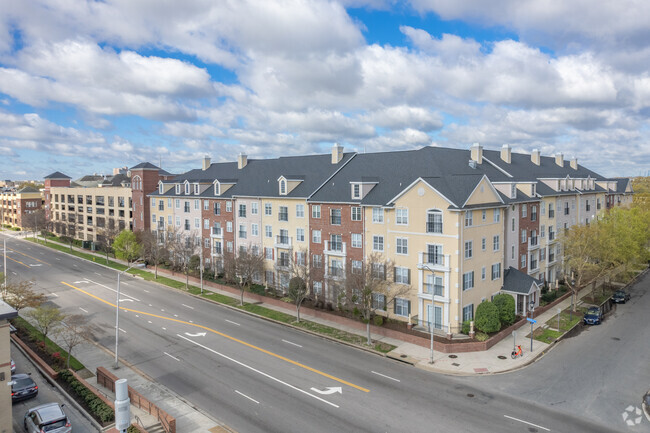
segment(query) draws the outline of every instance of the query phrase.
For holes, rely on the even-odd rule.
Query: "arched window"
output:
[[[442,211],[437,209],[427,210],[427,214],[426,233],[443,233],[443,220]]]
[[[190,193],[190,189],[189,182],[186,181],[185,184],[184,190],[186,195],[189,195]]]
[[[215,182],[214,187],[214,194],[217,196],[221,195],[220,194],[220,184],[219,182]]]
[[[280,189],[280,195],[286,195],[286,180],[282,179],[281,178],[279,187]]]
[[[141,190],[142,188],[142,184],[141,179],[139,176],[135,176],[133,179],[132,184],[132,189],[135,190]]]
[[[164,192],[164,186],[162,182],[159,182],[159,188],[158,186],[159,194],[163,194]]]

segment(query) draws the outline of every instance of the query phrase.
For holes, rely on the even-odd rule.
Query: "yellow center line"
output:
[[[31,269],[31,267],[20,261],[16,260],[12,258],[7,255],[6,258],[10,260],[20,264],[30,269]]]
[[[16,251],[12,249],[8,249],[8,250],[18,254],[20,254],[33,259],[34,260],[38,261],[47,265],[51,265],[50,264],[39,259],[31,256],[25,253],[18,251]]]
[[[128,308],[120,307],[120,310],[132,312],[144,315],[174,322],[202,329],[213,333],[250,348],[256,350],[312,372],[349,386],[364,392],[369,392],[369,390],[324,372],[285,357],[241,340],[226,334],[204,326],[173,318],[158,315]],[[116,307],[116,305],[111,303],[77,287],[62,281],[61,283],[91,297],[112,307]]]

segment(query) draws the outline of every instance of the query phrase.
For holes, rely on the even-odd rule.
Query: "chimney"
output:
[[[511,161],[511,149],[509,145],[508,144],[504,144],[501,149],[501,159],[510,165]]]
[[[243,169],[247,164],[247,155],[242,153],[241,152],[238,156],[238,169]]]
[[[210,167],[211,161],[210,157],[206,156],[204,156],[202,164],[202,170],[204,171],[208,169]]]
[[[478,164],[482,164],[482,159],[483,155],[482,154],[483,150],[482,146],[478,143],[474,143],[471,148],[471,159],[477,163]]]
[[[342,160],[343,156],[343,148],[339,143],[335,143],[332,148],[332,155],[331,160],[332,164],[337,164]]]
[[[570,166],[575,170],[579,169],[578,168],[578,161],[576,157],[574,156],[570,161]]]
[[[538,149],[533,149],[532,153],[531,154],[531,160],[535,165],[539,166],[541,161],[540,152]]]
[[[555,162],[558,166],[563,167],[564,165],[563,154],[561,153],[556,153],[555,156]]]

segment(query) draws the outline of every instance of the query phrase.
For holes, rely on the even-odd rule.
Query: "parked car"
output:
[[[24,374],[16,374],[11,376],[11,389],[12,403],[34,397],[38,394],[38,387],[32,379],[29,374]]]
[[[26,412],[24,418],[24,427],[26,432],[31,433],[39,433],[43,432],[54,433],[68,433],[72,432],[72,427],[69,419],[63,410],[64,405],[57,403],[49,403],[32,408]]]
[[[611,298],[614,303],[626,303],[629,299],[630,301],[630,294],[626,292],[623,290],[617,290],[612,296]]]
[[[15,372],[16,370],[16,365],[13,359],[11,359],[10,366],[12,376]]]
[[[602,319],[602,313],[599,307],[589,307],[588,310],[584,316],[583,320],[585,324],[592,325],[597,325],[601,323]]]

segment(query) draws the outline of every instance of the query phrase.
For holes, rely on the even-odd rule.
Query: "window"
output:
[[[259,233],[258,224],[253,223],[251,226],[251,235],[254,236],[259,236]]]
[[[355,274],[361,274],[362,272],[362,262],[357,260],[352,260],[351,263],[351,272]]]
[[[333,225],[340,225],[341,223],[341,209],[331,209],[330,212],[330,223]]]
[[[442,245],[433,245],[429,244],[427,247],[426,259],[426,263],[441,265],[443,264],[443,252]]]
[[[463,321],[469,321],[473,320],[474,316],[473,315],[473,304],[466,305],[468,306],[463,307]]]
[[[521,255],[520,259],[521,263],[520,269],[521,267],[522,269],[526,267],[526,255],[524,254],[525,255]]]
[[[274,272],[272,271],[267,271],[269,270],[265,271],[265,281],[268,283],[266,284],[273,285],[274,283]]]
[[[465,273],[463,275],[463,290],[467,290],[473,288],[474,286],[474,273],[475,272],[472,271]]]
[[[526,243],[527,241],[527,233],[526,229],[522,229],[521,232],[521,243]]]
[[[184,201],[184,211],[185,213],[189,213],[190,211],[190,206],[189,201]]]
[[[184,192],[187,196],[190,192],[190,187],[188,182],[185,182],[184,187]]]
[[[466,211],[465,216],[465,221],[464,223],[465,227],[469,227],[473,225],[473,211]]]
[[[180,201],[179,199],[175,199],[175,207],[176,209],[180,209]]]
[[[305,266],[306,264],[306,253],[304,252],[299,251],[297,252],[296,253],[296,264],[299,266]]]
[[[372,222],[375,223],[383,223],[384,221],[383,209],[375,207],[372,212]]]
[[[352,207],[351,210],[351,220],[354,221],[361,221],[361,207]]]
[[[492,265],[492,272],[491,279],[494,280],[499,279],[501,276],[501,263],[497,263]]]
[[[546,215],[546,203],[542,201],[540,204],[540,211],[541,215]]]
[[[280,229],[279,231],[279,235],[276,242],[280,244],[284,244],[286,245],[290,243],[290,240],[288,234],[288,230],[284,229]]]
[[[200,210],[200,200],[194,200],[194,210]]]
[[[227,201],[226,204],[226,212],[232,212],[232,203],[231,201]]]
[[[321,206],[319,205],[312,205],[312,218],[316,218],[320,219],[321,217]]]
[[[239,217],[244,218],[246,217],[246,205],[244,204],[240,204],[239,207]]]
[[[320,296],[322,293],[322,282],[313,282],[313,286],[314,294],[318,296]]]
[[[396,224],[401,225],[408,225],[408,209],[401,208],[397,208],[399,209],[396,209]]]
[[[569,206],[569,202],[567,202],[569,201],[565,202],[564,215],[569,215],[570,213]]]
[[[515,197],[516,199],[516,193],[517,191],[516,184],[511,184],[510,198],[514,199]]]
[[[181,190],[180,186],[181,185],[177,184],[175,186],[175,194],[180,194]]]
[[[515,258],[515,247],[513,244],[511,247],[511,260],[514,260]]]
[[[343,265],[341,260],[336,259],[331,261],[331,265],[329,269],[329,272],[332,276],[339,277],[343,276]]]
[[[304,218],[304,204],[297,204],[296,207],[296,217],[300,218]]]
[[[522,204],[521,207],[521,216],[522,218],[526,218],[527,216],[527,204]]]
[[[482,210],[482,221],[484,221],[484,223],[487,219],[487,210],[483,209],[485,210]]]
[[[514,232],[515,230],[515,224],[516,222],[514,216],[511,221],[511,231]]]
[[[481,241],[481,250],[484,251],[486,250],[486,239],[484,236]]]
[[[552,203],[549,203],[548,210],[548,217],[550,218],[554,218],[554,208]]]
[[[173,224],[172,215],[168,215],[168,225],[171,226]],[[176,225],[180,225],[180,221],[179,224]]]
[[[361,197],[361,189],[359,184],[352,184],[352,198],[355,199],[360,199]]]
[[[248,238],[247,237],[247,230],[246,225],[242,224],[240,225],[239,226],[239,238],[244,239]]]
[[[265,247],[264,249],[265,253],[265,259],[269,260],[273,260],[273,248],[269,247]]]
[[[385,265],[382,263],[372,263],[371,273],[371,277],[377,279],[385,280],[386,278],[386,272]]]
[[[315,243],[321,243],[321,231],[319,230],[313,230],[312,233],[312,242]]]
[[[266,203],[264,204],[265,210],[265,215],[268,216],[272,216],[272,204],[270,203]]]
[[[394,305],[394,313],[397,315],[407,317],[410,313],[410,301],[406,299],[400,298],[395,298]]]
[[[313,267],[318,269],[322,268],[322,256],[317,254],[314,254],[312,257]]]
[[[395,282],[401,284],[410,284],[410,270],[409,268],[399,267],[395,267],[394,272]]]
[[[304,242],[305,240],[305,232],[304,228],[297,228],[296,240],[299,242]]]
[[[204,200],[203,203],[203,210],[209,210],[209,202],[208,200]]]
[[[493,251],[499,251],[500,249],[500,235],[494,235],[493,238]]]
[[[536,221],[537,219],[537,206],[531,206],[531,221]]]
[[[473,241],[466,241],[464,245],[464,258],[467,259],[471,259],[473,256]]]
[[[286,206],[279,206],[278,220],[281,221],[288,221],[288,207]]]
[[[432,210],[427,212],[427,216],[426,231],[428,233],[442,233],[443,226],[442,225],[442,212],[438,210]]]
[[[500,216],[501,214],[500,209],[494,209],[493,214],[493,222],[500,222]]]
[[[286,185],[286,180],[282,179],[281,178],[279,185],[279,191],[280,195],[285,195],[287,194]]]
[[[226,228],[227,232],[232,232],[233,230],[233,226],[231,221],[227,221],[226,224]]]
[[[175,224],[178,228],[179,227],[181,226],[180,217],[181,216],[176,216]]]
[[[191,230],[190,229],[190,223],[189,219],[185,219],[184,222],[184,229],[187,231]]]
[[[220,215],[221,213],[221,207],[219,202],[215,202],[214,205],[214,215]]]
[[[352,248],[362,248],[362,234],[358,234],[352,233],[351,236],[351,244]]]
[[[540,259],[539,257],[540,262],[545,261],[546,257],[546,250],[545,248],[541,248],[540,251]]]
[[[200,229],[200,218],[194,218],[194,228],[199,229]]]
[[[338,234],[340,235],[331,234],[330,237],[329,245],[329,249],[332,251],[342,251],[342,235]]]
[[[203,222],[203,228],[205,229],[209,229],[210,225],[208,224],[210,223],[209,219],[204,219]]]
[[[372,308],[376,310],[386,310],[386,296],[382,294],[376,293],[372,293]]]
[[[204,241],[204,248],[209,248],[210,246],[210,240],[209,238],[205,238]]]
[[[383,236],[379,236],[375,235],[374,237],[373,235],[373,251],[383,252],[384,250],[384,240]]]
[[[396,238],[396,253],[399,254],[404,254],[404,255],[408,254],[408,239],[406,238],[398,238],[400,237]]]
[[[270,225],[265,225],[265,237],[270,238],[274,237],[273,236],[272,231],[272,226]]]
[[[545,225],[541,225],[540,230],[540,236],[541,238],[545,238]]]
[[[481,272],[481,279],[484,280],[486,279],[486,268],[484,267],[482,267]]]

